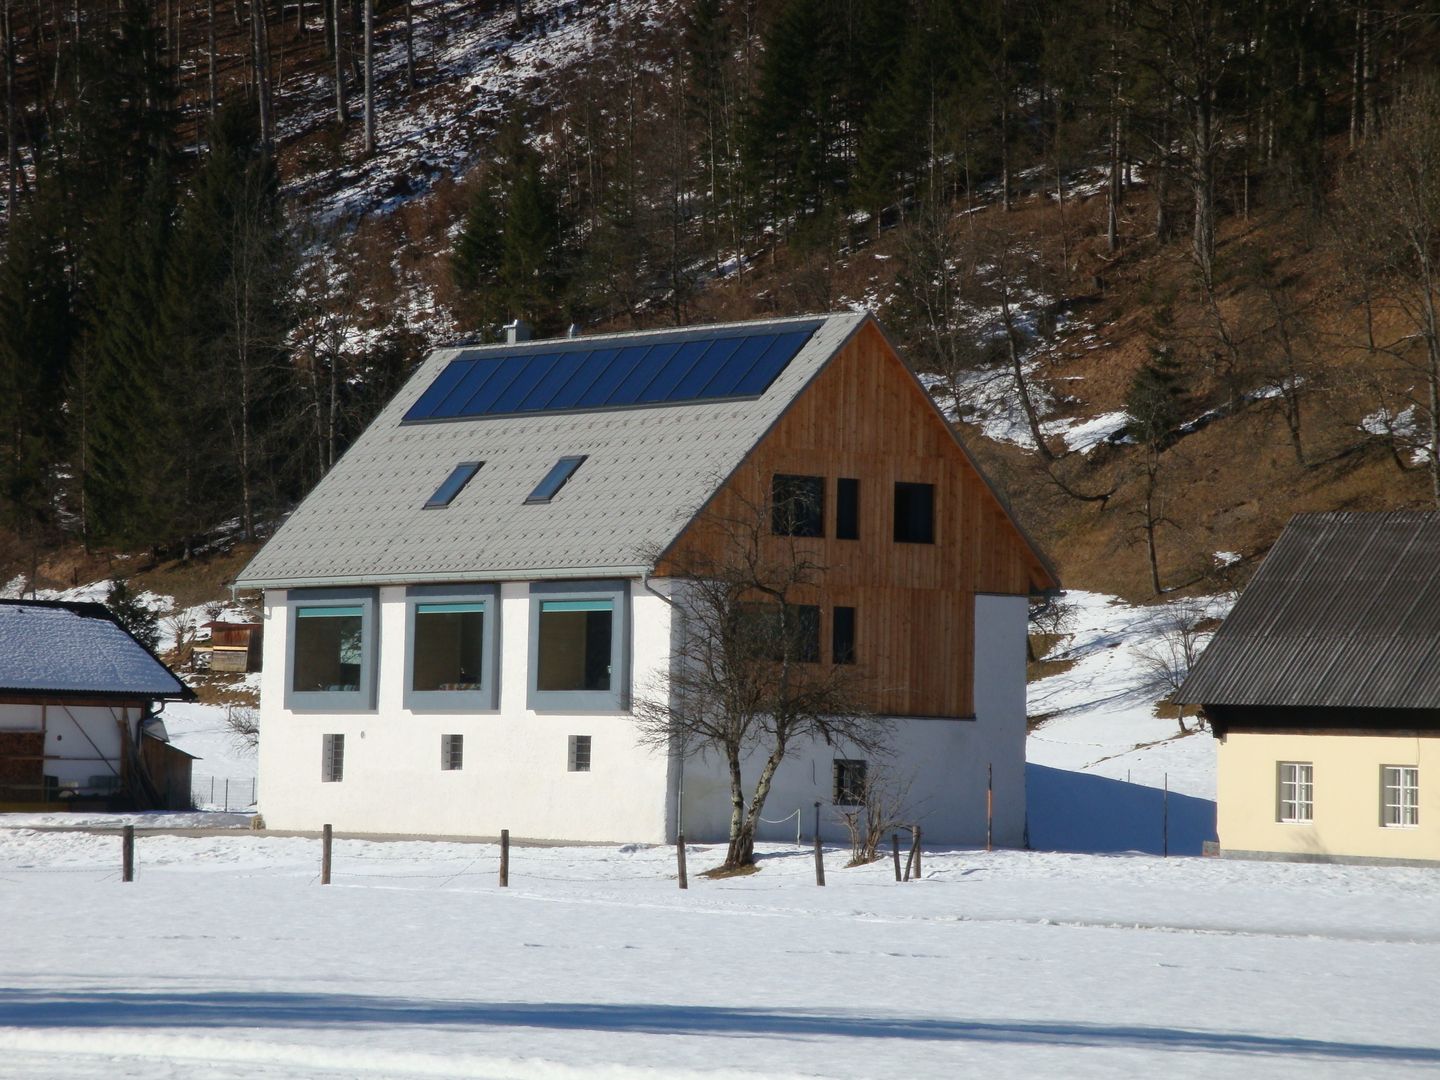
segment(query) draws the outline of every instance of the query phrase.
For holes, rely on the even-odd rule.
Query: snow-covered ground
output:
[[[895,884],[889,863],[842,870],[843,853],[829,851],[827,888],[814,887],[809,852],[769,847],[757,876],[676,887],[668,848],[515,848],[508,891],[496,886],[497,849],[487,844],[336,842],[334,885],[319,886],[317,841],[238,834],[208,838],[145,836],[137,843],[137,881],[121,885],[115,836],[24,831],[0,832],[0,891],[7,909],[0,1011],[0,1078],[300,1078],[375,1077],[600,1078],[985,1076],[1350,1077],[1433,1075],[1440,1061],[1432,1001],[1440,991],[1440,903],[1433,871],[1016,852],[931,852],[920,883]],[[692,872],[719,861],[719,848],[692,848]]]

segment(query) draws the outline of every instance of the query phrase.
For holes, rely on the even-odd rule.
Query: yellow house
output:
[[[1369,862],[1440,862],[1440,512],[1299,514],[1290,522],[1181,688],[1181,701],[1202,706],[1217,742],[1217,829],[1221,854],[1232,857]]]

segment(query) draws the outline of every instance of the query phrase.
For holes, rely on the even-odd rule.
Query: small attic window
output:
[[[562,457],[549,471],[537,486],[525,500],[526,504],[547,503],[554,497],[586,459],[584,455]]]
[[[442,508],[448,506],[458,495],[483,465],[483,462],[463,462],[457,465],[426,502],[423,508]]]

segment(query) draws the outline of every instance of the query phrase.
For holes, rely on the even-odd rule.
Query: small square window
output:
[[[1287,823],[1306,823],[1313,820],[1313,767],[1312,763],[1282,762],[1278,764],[1278,820]]]
[[[832,662],[836,664],[855,664],[855,607],[837,606],[832,611]]]
[[[1408,766],[1382,766],[1382,825],[1386,827],[1407,828],[1418,826],[1418,767]]]
[[[899,542],[930,544],[934,542],[934,485],[925,483],[896,482],[895,487],[894,541]]]
[[[823,477],[776,474],[772,480],[772,532],[776,535],[819,537],[824,536],[824,481]]]
[[[859,539],[859,480],[852,478],[838,478],[837,483],[836,514],[836,534],[837,539],[854,540]]]
[[[865,800],[867,761],[861,760],[834,759],[834,786],[833,801],[836,806],[854,806],[863,805]]]
[[[568,772],[591,772],[591,743],[592,737],[588,735],[573,735],[569,737],[568,762]]]
[[[549,503],[586,459],[583,455],[562,457],[549,471],[532,492],[525,500],[526,504]]]
[[[463,766],[463,734],[441,734],[441,771],[460,771]]]
[[[341,734],[324,734],[322,738],[322,782],[333,783],[342,781],[344,770],[344,750],[345,736]]]
[[[462,462],[455,467],[424,505],[426,509],[446,507],[453,501],[480,469],[484,462]]]

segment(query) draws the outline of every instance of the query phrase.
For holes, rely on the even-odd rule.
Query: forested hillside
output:
[[[553,0],[123,0],[7,1],[0,16],[5,68],[4,264],[0,271],[0,563],[42,578],[61,552],[144,549],[165,560],[207,551],[217,535],[252,540],[319,478],[432,344],[489,338],[516,316],[549,333],[749,317],[865,304],[876,310],[1071,582],[1133,595],[1238,582],[1293,510],[1434,504],[1440,497],[1440,71],[1440,3],[1273,0]]]

